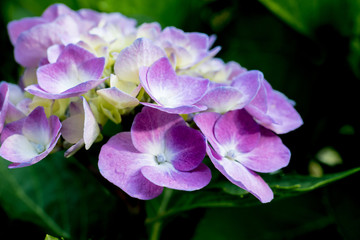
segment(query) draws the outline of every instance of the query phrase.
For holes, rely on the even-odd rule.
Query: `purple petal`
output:
[[[196,105],[203,105],[208,107],[207,111],[211,111],[221,113],[225,113],[231,110],[240,109],[247,105],[249,101],[246,96],[234,87],[228,86],[219,86],[221,87],[214,88],[207,92],[203,98]]]
[[[70,147],[65,151],[64,156],[66,158],[68,158],[72,156],[78,151],[85,145],[84,140],[82,137],[81,139]]]
[[[9,168],[16,168],[29,166],[34,164],[45,158],[54,148],[60,136],[59,132],[61,125],[57,117],[54,116],[54,121],[58,123],[52,125],[60,127],[53,131],[58,133],[52,140],[50,144],[45,151],[39,153],[39,149],[36,148],[25,136],[16,134],[12,135],[5,140],[0,149],[0,156],[8,160],[13,162],[13,164],[9,165]],[[18,148],[20,144],[21,148]]]
[[[114,184],[133,197],[146,200],[154,198],[161,194],[163,188],[154,184],[145,178],[140,171],[141,167],[155,165],[155,161],[151,155],[141,153],[132,145],[131,136],[129,132],[123,132],[114,136],[101,148],[98,165],[100,172],[106,179]]]
[[[22,130],[25,119],[26,118],[22,118],[22,119],[6,124],[1,134],[1,142],[2,144],[5,140],[7,138],[12,135],[17,134],[22,134]]]
[[[7,110],[6,115],[6,122],[11,122],[16,121],[22,118],[26,117],[26,115],[22,112],[21,107],[25,107],[26,109],[26,105],[27,105],[32,101],[29,99],[25,99],[16,107],[10,102],[9,101]],[[19,107],[20,109],[16,108]],[[23,104],[25,105],[22,105]]]
[[[231,111],[220,117],[216,123],[214,127],[214,134],[219,144],[228,149],[232,149],[236,148],[237,151],[242,152],[247,152],[252,150],[257,145],[261,135],[259,126],[245,110],[238,110],[234,111]]]
[[[16,134],[14,134],[5,139],[5,140],[2,144],[0,150],[0,156],[9,161],[14,162],[20,163],[27,162],[39,155],[39,154],[34,147],[26,137],[22,135]]]
[[[50,46],[47,50],[47,56],[49,63],[55,63],[60,55],[63,51],[65,48],[65,46],[61,44],[55,44],[57,45]]]
[[[262,128],[262,134],[258,146],[250,152],[246,153],[241,160],[241,164],[254,171],[261,172],[271,172],[276,171],[288,165],[290,158],[290,152],[288,148],[284,145],[279,137],[269,130]]]
[[[100,133],[100,129],[98,124],[95,118],[89,105],[85,99],[86,98],[81,97],[83,101],[84,115],[84,127],[83,132],[84,130],[83,137],[85,145],[85,149],[88,150],[97,138]]]
[[[166,56],[166,54],[162,49],[157,46],[153,44],[151,40],[144,38],[140,38],[135,40],[132,45],[122,50],[119,54],[115,63],[114,68],[115,73],[119,78],[119,79],[136,83],[139,83],[139,67],[149,66],[153,64],[157,60],[162,57]]]
[[[5,121],[8,109],[9,103],[9,91],[8,84],[6,83],[1,83],[0,86],[0,133],[1,133],[4,126]]]
[[[172,163],[175,168],[180,171],[189,171],[195,169],[201,163],[205,156],[206,152],[206,146],[205,139],[200,132],[187,126],[175,126],[171,128],[166,132],[165,137],[165,151],[166,159]]]
[[[33,110],[25,120],[24,123],[22,131],[24,136],[31,141],[35,143],[41,144],[45,146],[49,144],[51,140],[51,131],[48,120],[47,118],[43,107],[38,107]]]
[[[57,62],[64,62],[69,64],[72,63],[78,65],[89,60],[96,58],[96,56],[83,48],[73,44],[70,44],[66,46],[60,55],[57,60]]]
[[[264,81],[261,81],[260,86],[260,87],[256,96],[255,97],[246,108],[247,111],[256,118],[257,118],[257,113],[260,114],[265,114],[267,110],[268,106],[267,100],[268,96],[264,83]],[[253,113],[254,111],[254,115]]]
[[[166,27],[162,32],[160,38],[164,41],[168,41],[172,43],[173,44],[178,44],[183,45],[181,44],[187,43],[187,38],[185,32],[180,29],[178,29],[174,27]]]
[[[68,36],[72,36],[75,37],[79,34],[77,22],[73,18],[68,15],[62,15],[53,22],[37,25],[26,31],[21,33],[18,37],[16,43],[14,51],[16,61],[22,65],[26,67],[37,67],[41,59],[46,58],[46,54],[47,48],[55,44],[62,44],[61,38]]]
[[[71,88],[76,86],[82,82],[82,80],[78,78],[78,71],[76,65],[70,65],[65,62],[59,62],[52,64],[48,64],[38,68],[37,73],[38,83],[41,88],[47,92],[57,94],[61,93]]]
[[[203,111],[207,109],[207,107],[205,106],[188,106],[170,107],[164,107],[160,105],[153,104],[151,103],[141,102],[141,104],[152,108],[158,109],[158,110],[172,114],[186,114]]]
[[[194,33],[188,33],[187,36],[190,43],[192,49],[208,49],[209,45],[209,38],[206,34],[202,33],[192,32]]]
[[[232,80],[231,86],[232,86],[238,89],[244,95],[244,99],[242,100],[245,102],[245,106],[246,105],[252,101],[255,97],[260,89],[261,83],[263,80],[263,74],[259,71],[248,71],[240,75]]]
[[[157,39],[159,35],[161,32],[161,27],[159,23],[155,22],[151,23],[144,23],[138,27],[137,32],[137,38],[145,38],[153,40]]]
[[[43,12],[42,17],[43,18],[49,21],[53,21],[54,20],[58,17],[62,15],[66,15],[74,13],[75,12],[65,5],[60,3],[56,3],[58,4],[53,4],[50,6]]]
[[[79,78],[83,80],[83,81],[90,80],[95,80],[99,79],[102,75],[104,69],[105,63],[105,58],[101,57],[103,58],[95,58],[88,60],[84,62],[80,65],[78,70],[79,76]]]
[[[155,156],[163,152],[164,148],[164,137],[166,132],[172,127],[178,125],[186,125],[185,121],[178,115],[173,114],[169,114],[149,107],[144,107],[141,112],[136,115],[133,122],[131,129],[131,133],[133,144],[138,151],[145,153],[149,153]]]
[[[176,74],[167,58],[161,58],[152,65],[147,72],[146,80],[144,83],[144,79],[140,79],[142,84],[149,95],[159,104],[165,107],[169,107],[173,108],[182,106],[191,105],[195,103],[201,99],[205,93],[208,87],[209,81],[205,79],[187,76],[176,76]]]
[[[210,170],[206,165],[202,163],[196,168],[191,171],[182,172],[177,170],[169,163],[164,163],[157,166],[145,166],[141,168],[141,172],[144,176],[146,178],[153,183],[159,186],[164,187],[180,190],[191,191],[200,189],[204,187],[209,183],[211,178],[211,174]]]
[[[28,18],[24,18],[20,20],[16,20],[9,23],[7,27],[7,28],[11,42],[14,46],[16,43],[16,41],[20,34],[25,31],[30,29],[35,26],[41,24],[46,23],[46,20],[43,19],[39,17],[32,17]]]
[[[270,202],[273,198],[273,193],[271,189],[265,181],[258,175],[252,171],[248,169],[241,164],[233,160],[224,159],[218,160],[212,153],[211,149],[209,147],[207,152],[211,160],[216,168],[230,181],[234,184],[244,189],[252,194],[257,198],[263,203]]]
[[[37,96],[48,99],[59,99],[73,97],[79,96],[85,93],[94,88],[100,84],[105,81],[105,77],[104,79],[95,80],[91,80],[80,84],[65,91],[61,93],[56,94],[47,92],[38,85],[32,85],[28,86],[25,90],[34,95]]]
[[[66,119],[62,122],[63,128],[62,126],[61,133],[63,138],[70,143],[74,144],[78,142],[79,140],[83,138],[84,124],[84,114],[77,114],[72,116],[71,116]]]
[[[283,134],[288,132],[294,130],[302,125],[303,123],[301,116],[299,114],[294,108],[291,102],[281,93],[276,91],[272,91],[274,92],[268,97],[268,110],[267,114],[272,118],[275,123],[270,125],[266,124],[263,124],[266,127],[272,130],[278,134]],[[262,125],[261,119],[259,120]]]
[[[201,131],[205,136],[207,140],[217,152],[221,152],[220,147],[220,146],[217,141],[214,134],[214,127],[217,120],[222,116],[218,113],[212,112],[205,112],[203,113],[195,114],[194,121]]]

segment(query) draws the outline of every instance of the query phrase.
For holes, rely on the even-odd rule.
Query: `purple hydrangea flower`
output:
[[[144,107],[141,113],[136,115],[130,132],[122,132],[112,137],[102,148],[99,157],[99,168],[102,175],[111,182],[133,197],[141,199],[151,199],[161,194],[163,187],[171,188],[181,190],[190,191],[202,188],[208,184],[211,178],[211,173],[207,166],[201,162],[205,155],[205,140],[200,132],[187,126],[184,120],[178,115],[166,113],[152,108]]]
[[[142,104],[153,108],[156,108],[169,113],[186,114],[206,110],[206,106],[196,105],[196,104],[204,95],[208,89],[209,81],[206,79],[188,76],[177,76],[168,59],[165,57],[158,60],[148,68],[142,68],[140,71],[140,81],[145,90],[157,104],[142,102]]]
[[[248,71],[239,64],[237,62],[231,61],[225,64],[223,60],[219,58],[211,58],[201,63],[194,68],[194,71],[200,75],[201,76],[208,79],[213,82],[226,84],[230,85],[233,79],[239,75]]]
[[[249,71],[239,75],[233,79],[230,85],[215,83],[210,84],[210,88],[205,95],[197,104],[198,105],[208,107],[207,111],[209,111],[221,113],[225,113],[231,110],[240,109],[244,108],[247,105],[254,99],[260,87],[261,82],[263,79],[263,74],[258,71]]]
[[[298,112],[294,108],[294,103],[288,99],[285,95],[277,91],[272,89],[271,85],[264,79],[261,84],[261,86],[256,97],[247,105],[245,109],[253,116],[258,123],[267,128],[273,131],[278,134],[283,134],[293,130],[301,126],[303,123],[302,119]]]
[[[186,33],[180,29],[173,27],[168,27],[163,30],[159,36],[158,41],[160,46],[167,51],[168,56],[173,60],[177,68],[182,69],[188,68],[194,65],[207,58],[213,57],[220,51],[220,47],[217,47],[211,50],[209,50],[215,40],[214,37],[210,37],[205,34],[201,33],[194,32],[190,33]]]
[[[63,4],[54,4],[44,11],[41,17],[27,18],[10,22],[8,26],[8,30],[11,41],[15,48],[15,58],[17,62],[26,67],[37,67],[41,60],[46,57],[47,48],[55,44],[64,44],[77,42],[81,33],[87,30],[86,24],[82,20],[79,14],[78,14]]]
[[[47,156],[54,148],[60,136],[60,132],[61,124],[59,118],[55,116],[51,116],[47,118],[43,107],[36,107],[27,117],[14,122],[10,123],[5,126],[1,135],[1,140],[2,144],[0,148],[0,156],[9,161],[13,162],[13,164],[9,165],[9,168],[15,168],[29,166],[38,162]]]
[[[1,82],[0,85],[0,133],[1,133],[6,119],[6,115],[8,110],[9,100],[9,95],[8,84],[4,82]]]
[[[159,47],[153,44],[151,40],[144,38],[139,38],[133,42],[130,46],[124,49],[120,52],[114,65],[114,71],[116,75],[120,80],[128,82],[132,82],[139,85],[139,71],[140,67],[148,67],[161,57],[165,57],[166,53]]]
[[[102,83],[106,79],[100,79],[103,71],[105,62],[104,58],[97,58],[91,53],[82,48],[72,44],[68,44],[64,49],[55,63],[45,65],[38,68],[37,72],[38,84],[28,86],[25,90],[32,94],[43,98],[54,99],[67,98],[81,95]]]
[[[216,168],[227,178],[236,185],[250,192],[263,203],[273,200],[273,192],[263,179],[254,172],[260,172],[265,173],[275,171],[287,165],[290,158],[290,153],[287,147],[283,145],[280,138],[270,131],[259,126],[245,110],[235,110],[222,115],[217,113],[209,112],[197,114],[194,118],[195,122],[206,137],[210,144],[207,148],[208,155]]]
[[[137,38],[146,38],[154,41],[158,38],[161,33],[161,28],[160,24],[156,22],[151,22],[153,23],[144,23],[138,27],[137,32]]]
[[[81,101],[75,102],[70,103],[69,108],[70,116],[62,122],[63,128],[62,126],[61,133],[63,138],[70,143],[75,144],[65,152],[65,156],[69,157],[74,154],[83,146],[85,145],[85,149],[88,150],[97,138],[100,133],[100,129],[98,124],[92,112],[90,107],[85,98],[81,97]]]

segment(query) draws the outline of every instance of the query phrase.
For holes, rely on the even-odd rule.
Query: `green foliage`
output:
[[[244,208],[217,208],[207,210],[203,218],[199,223],[194,235],[194,240],[207,239],[275,239],[293,239],[312,231],[323,228],[330,224],[334,224],[334,219],[328,215],[321,202],[313,194],[307,194],[299,197],[282,199],[266,205]]]
[[[247,207],[257,205],[261,205],[260,201],[246,191],[234,185],[228,181],[221,181],[211,184],[202,191],[190,192],[172,192],[172,196],[167,192],[161,196],[153,200],[147,201],[147,212],[148,217],[146,221],[148,223],[153,223],[163,218],[168,217],[181,212],[201,207],[207,208],[226,207]],[[274,191],[275,195],[274,201],[288,197],[292,197],[302,193],[310,191],[346,177],[360,171],[360,168],[355,168],[347,171],[325,175],[319,178],[289,174],[285,175],[281,174],[269,175],[264,176],[264,178]],[[163,208],[165,202],[166,209]]]
[[[89,172],[76,162],[75,158],[65,159],[62,152],[57,152],[35,166],[19,169],[7,169],[8,162],[1,158],[0,165],[1,184],[0,187],[0,203],[10,217],[33,222],[44,228],[48,232],[57,236],[74,239],[86,239],[90,236],[106,232],[107,226],[107,220],[114,207],[114,197],[109,194],[96,180]]]
[[[258,0],[285,22],[298,31],[312,38],[316,35],[319,28],[326,25],[334,28],[342,35],[350,38],[350,53],[348,58],[355,74],[360,78],[360,1],[356,0],[314,0],[310,1],[296,0]]]
[[[156,21],[161,23],[165,26],[180,26],[184,20],[189,7],[191,7],[191,0],[186,0],[182,1],[174,0],[147,1],[141,0],[126,1],[108,0],[104,1],[88,0],[71,0],[55,1],[51,0],[47,1],[25,0],[16,0],[12,1],[6,1],[4,8],[2,8],[4,16],[8,21],[25,17],[41,15],[44,10],[51,4],[61,2],[73,9],[88,8],[104,12],[119,12],[129,17],[136,18],[140,23],[145,22],[151,22]]]
[[[296,0],[258,0],[284,21],[298,31],[309,36],[313,35],[319,26],[327,24],[334,26],[344,34],[349,36],[353,32],[354,24],[354,20],[359,15],[360,3],[359,1],[345,0],[314,0],[310,1]]]
[[[59,240],[59,238],[54,237],[47,234],[45,238],[45,240]],[[61,238],[62,240],[64,239],[62,238]]]

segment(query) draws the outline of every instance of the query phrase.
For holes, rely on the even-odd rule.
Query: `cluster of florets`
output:
[[[174,27],[161,28],[158,23],[145,23],[136,27],[136,21],[117,13],[100,13],[86,9],[74,11],[61,4],[51,5],[40,17],[27,18],[10,22],[8,26],[9,35],[15,50],[15,59],[25,69],[18,85],[2,82],[0,86],[0,122],[1,142],[0,155],[12,163],[9,168],[29,166],[45,158],[50,152],[65,148],[65,156],[70,156],[83,147],[88,150],[94,142],[102,140],[101,129],[109,121],[119,124],[123,114],[133,114],[135,106],[143,105],[141,112],[135,115],[130,132],[119,132],[101,147],[98,165],[103,176],[131,196],[141,199],[151,199],[161,194],[163,187],[188,191],[198,190],[206,186],[211,180],[211,171],[202,161],[207,154],[215,167],[234,184],[250,192],[262,202],[269,202],[273,197],[272,191],[257,173],[273,172],[287,165],[290,158],[290,152],[277,135],[286,133],[299,127],[303,122],[293,106],[293,102],[272,88],[260,71],[254,70],[249,71],[234,62],[224,63],[221,59],[213,57],[219,52],[220,47],[211,48],[216,38],[202,33],[187,33]]]

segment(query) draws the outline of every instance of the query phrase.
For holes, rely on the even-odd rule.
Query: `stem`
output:
[[[164,195],[160,205],[157,212],[157,216],[160,216],[165,213],[166,207],[167,209],[168,204],[174,190],[165,188],[164,191]],[[157,220],[159,221],[154,222],[151,228],[151,231],[150,240],[159,240],[160,238],[161,231],[163,222],[162,220]]]

